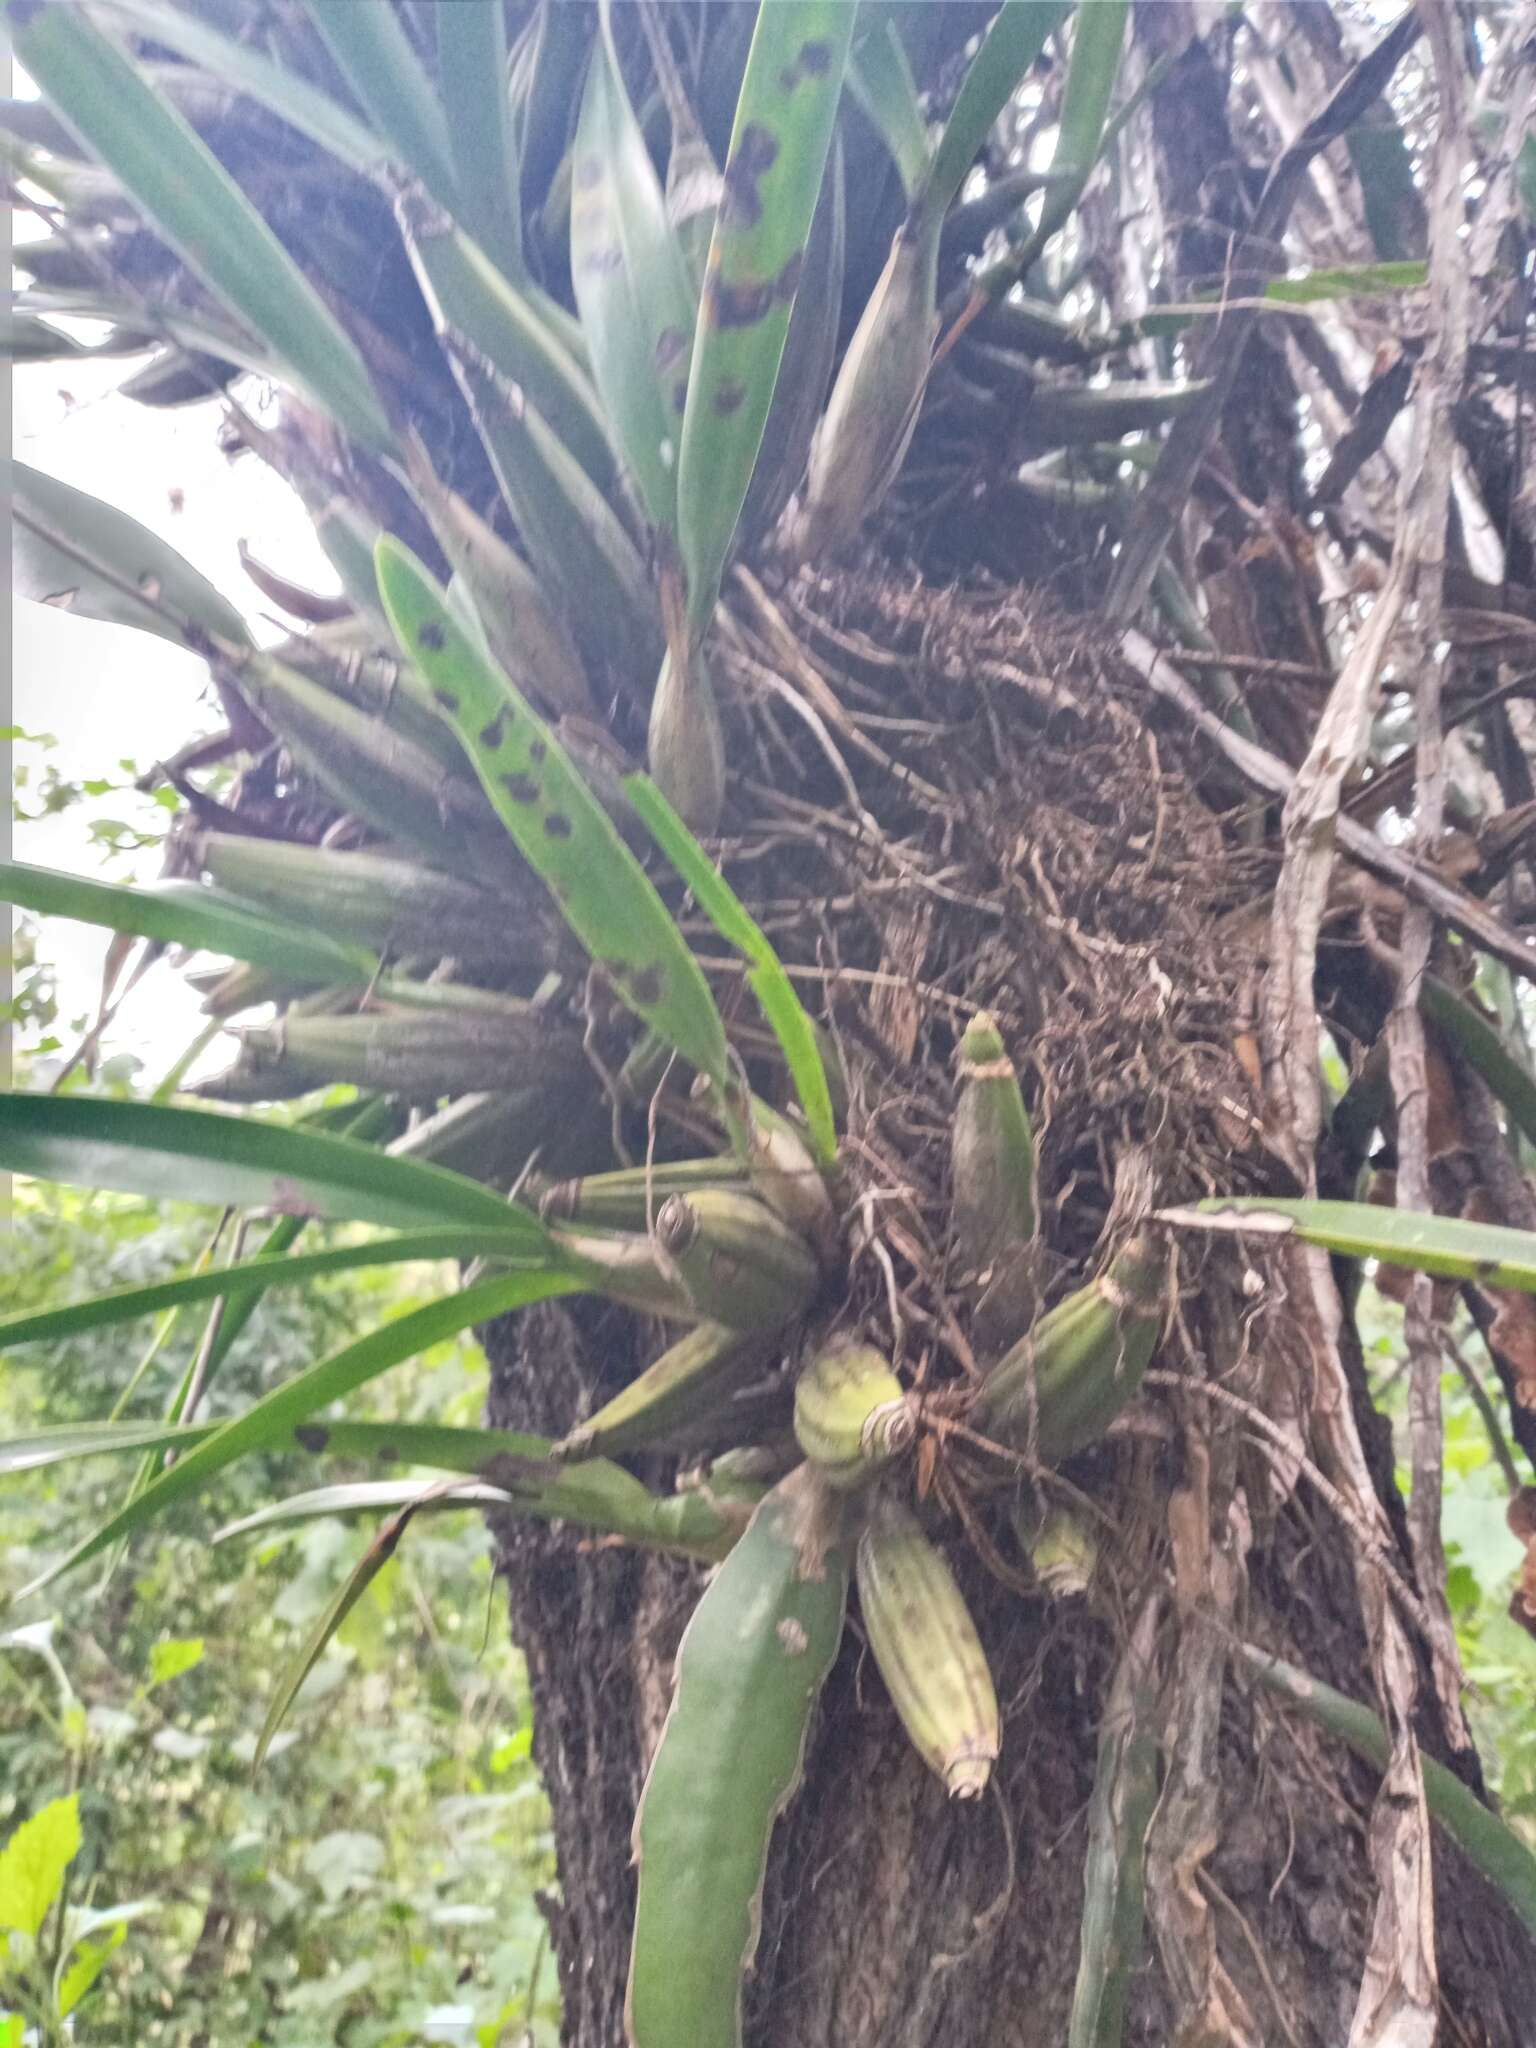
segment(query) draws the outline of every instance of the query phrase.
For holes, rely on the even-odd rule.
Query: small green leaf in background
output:
[[[19,1826],[0,1850],[0,1926],[35,1939],[61,1890],[65,1871],[82,1846],[77,1796],[73,1793],[51,1801]]]
[[[170,1681],[197,1666],[203,1660],[205,1645],[203,1638],[161,1639],[152,1646],[149,1685],[153,1687]]]
[[[75,1954],[60,1983],[58,1995],[58,2011],[61,2018],[68,2016],[92,1987],[112,1953],[121,1946],[126,1937],[126,1926],[120,1924],[113,1929],[106,1940],[99,1944],[83,1942],[78,1945]]]
[[[392,1558],[412,1516],[407,1507],[390,1518],[364,1552],[311,1629],[297,1656],[292,1659],[279,1677],[256,1744],[253,1767],[260,1768],[295,1697],[356,1604]]]
[[[1426,284],[1429,265],[1420,260],[1395,261],[1319,268],[1286,277],[1272,279],[1264,288],[1264,297],[1281,303],[1304,304],[1347,296],[1400,293]]]
[[[1528,134],[1524,140],[1517,159],[1516,180],[1522,207],[1527,220],[1532,226],[1536,226],[1536,134]]]
[[[490,1764],[493,1773],[501,1775],[531,1755],[532,1739],[532,1723],[526,1723],[498,1745],[491,1755]]]

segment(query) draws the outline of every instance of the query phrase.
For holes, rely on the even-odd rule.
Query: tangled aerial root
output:
[[[997,1015],[1035,1119],[1046,1268],[1073,1285],[1106,1231],[1119,1162],[1139,1152],[1161,1203],[1274,1183],[1243,1022],[1255,971],[1223,923],[1264,888],[1264,867],[1196,784],[1202,766],[1093,632],[1016,591],[937,591],[883,572],[804,576],[773,593],[744,573],[733,584],[721,667],[740,709],[732,759],[751,763],[732,813],[752,822],[722,849],[725,865],[840,1049],[849,1095],[846,1204],[857,1214],[854,1309],[897,1346],[970,1364],[946,1302],[947,1185],[955,1044],[977,1008]]]

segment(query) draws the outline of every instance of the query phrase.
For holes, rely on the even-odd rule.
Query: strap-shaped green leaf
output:
[[[407,466],[416,494],[463,590],[467,593],[492,655],[518,686],[555,711],[592,718],[595,714],[591,693],[572,636],[529,565],[458,495],[439,481],[422,446],[407,444]]]
[[[264,56],[259,50],[224,33],[203,15],[161,0],[98,0],[99,10],[183,56],[208,75],[262,105],[362,177],[374,177],[387,155],[386,145],[379,133],[305,78]]]
[[[414,1510],[410,1504],[397,1511],[377,1534],[309,1630],[297,1654],[289,1660],[280,1673],[254,1748],[253,1768],[259,1768],[294,1699],[336,1633],[377,1576],[392,1559]]]
[[[450,1261],[507,1252],[503,1229],[478,1231],[461,1224],[449,1230],[417,1232],[305,1254],[260,1255],[229,1265],[102,1294],[54,1308],[0,1319],[0,1348],[38,1341],[56,1341],[88,1330],[115,1325],[168,1309],[231,1296],[258,1296],[271,1289],[295,1286],[339,1271],[420,1261]],[[0,1449],[0,1470],[6,1469],[6,1449]]]
[[[213,1476],[247,1454],[281,1448],[299,1424],[398,1363],[499,1314],[573,1290],[580,1285],[557,1267],[542,1267],[490,1279],[404,1315],[351,1344],[288,1381],[184,1455],[20,1593],[23,1598],[146,1525],[174,1503],[195,1495]]]
[[[0,1093],[0,1169],[46,1180],[149,1197],[373,1222],[411,1230],[464,1224],[502,1234],[507,1256],[543,1256],[548,1242],[543,1226],[530,1212],[509,1205],[482,1185],[440,1168],[394,1157],[346,1138],[205,1111],[85,1097]]]
[[[707,1561],[721,1560],[739,1537],[744,1517],[700,1490],[669,1496],[655,1496],[620,1466],[599,1458],[559,1467],[527,1462],[516,1453],[491,1461],[495,1481],[466,1480],[450,1490],[413,1479],[339,1483],[277,1501],[217,1531],[214,1542],[325,1517],[411,1508],[492,1506],[544,1520],[561,1521],[645,1547]],[[378,1425],[340,1423],[330,1426],[335,1448],[343,1455],[383,1455],[384,1436],[376,1433],[370,1446],[363,1434]],[[460,1470],[456,1453],[436,1451],[416,1461]],[[527,1444],[549,1448],[543,1439],[523,1439]]]
[[[229,661],[231,675],[250,705],[296,759],[338,803],[395,841],[415,847],[434,865],[483,884],[489,863],[500,865],[499,883],[516,880],[516,865],[472,783],[444,772],[442,757],[451,753],[451,739],[443,732],[441,750],[431,749],[331,692],[272,655],[253,650]]]
[[[572,281],[598,388],[630,474],[653,525],[670,535],[676,524],[677,466],[696,306],[664,195],[618,69],[609,33],[595,41],[575,141],[571,218]]]
[[[1431,1815],[1451,1835],[1471,1862],[1503,1896],[1531,1933],[1536,1936],[1536,1856],[1505,1822],[1489,1810],[1459,1778],[1434,1759],[1424,1755],[1422,1762],[1425,1797]],[[1387,1769],[1392,1742],[1379,1716],[1367,1707],[1254,1645],[1242,1644],[1238,1649],[1252,1676],[1381,1771]]]
[[[15,590],[23,597],[54,604],[83,616],[131,626],[184,646],[199,629],[243,646],[249,638],[241,613],[173,547],[137,520],[100,499],[16,460],[11,466]]]
[[[1410,260],[1324,267],[1272,279],[1264,287],[1263,297],[1283,304],[1306,304],[1343,297],[1384,295],[1415,289],[1428,282],[1428,266],[1424,261]]]
[[[310,1455],[329,1453],[348,1459],[367,1458],[400,1465],[420,1465],[474,1475],[488,1474],[500,1462],[546,1464],[551,1450],[547,1439],[508,1432],[432,1424],[335,1421],[297,1424],[271,1448],[276,1452],[294,1450]],[[0,1441],[0,1473],[47,1467],[90,1457],[119,1455],[136,1451],[184,1450],[204,1443],[224,1425],[214,1422],[187,1424],[156,1419],[72,1424]]]
[[[723,1086],[728,1065],[723,1025],[706,981],[668,910],[548,726],[506,676],[491,666],[455,620],[444,594],[417,559],[393,536],[382,537],[376,553],[380,592],[402,650],[425,674],[446,717],[452,722],[495,810],[592,958],[609,975],[620,998],[702,1072]]]
[[[353,435],[371,446],[388,447],[391,433],[359,352],[262,217],[190,126],[76,6],[12,7],[16,54],[62,118],[110,168],[156,228],[206,284],[273,348],[293,380]]]
[[[501,0],[456,0],[433,10],[441,100],[449,111],[449,140],[462,215],[473,236],[508,278],[524,278],[519,167],[512,133],[505,17]]]
[[[909,203],[914,199],[930,169],[932,153],[907,55],[893,20],[876,18],[866,33],[854,37],[848,71],[848,87],[890,151]]]
[[[1526,1139],[1536,1146],[1536,1080],[1509,1052],[1502,1036],[1471,1004],[1435,976],[1426,976],[1420,987],[1420,1009],[1454,1042],[1457,1050],[1482,1077]]]
[[[306,0],[309,12],[344,77],[405,168],[416,174],[443,205],[456,206],[459,192],[453,168],[448,116],[415,54],[398,13],[392,5],[358,5],[355,0]]]
[[[145,307],[129,294],[94,283],[75,287],[36,287],[16,294],[14,303],[18,311],[52,317],[109,321],[116,331],[85,354],[104,356],[138,354],[157,340],[176,342],[190,349],[222,357],[264,376],[278,377],[281,370],[270,348],[244,328],[208,309],[187,310],[159,305],[154,308],[155,333],[151,336],[144,331]]]
[[[278,968],[294,980],[326,984],[367,983],[378,968],[378,957],[365,949],[328,939],[323,932],[293,925],[196,883],[180,882],[144,887],[115,884],[20,863],[0,861],[0,899],[42,915],[80,920],[113,930]]]
[[[632,693],[647,685],[661,654],[661,632],[654,596],[639,550],[601,491],[518,387],[500,375],[485,356],[445,335],[445,345],[487,454],[535,571],[566,614],[584,658],[605,668]]]
[[[459,352],[476,351],[503,382],[516,388],[535,409],[600,492],[612,490],[616,472],[607,427],[592,381],[547,317],[534,293],[503,274],[453,217],[416,193],[408,191],[396,204],[407,249],[441,337]]]
[[[760,6],[724,172],[725,190],[710,249],[694,347],[679,467],[679,546],[687,580],[689,616],[696,630],[710,619],[768,417],[831,138],[856,9],[842,0],[774,0]]]
[[[1027,71],[1043,50],[1046,40],[1067,11],[1069,0],[1005,0],[992,22],[958,94],[921,190],[913,197],[912,222],[914,230],[934,216],[946,214],[979,150]]]
[[[774,396],[738,526],[738,543],[745,552],[770,531],[803,478],[835,362],[842,307],[846,240],[845,176],[842,143],[835,137],[812,222],[801,283],[792,311]]]
[[[1051,169],[1052,181],[1046,191],[1041,216],[1020,257],[1017,274],[1023,274],[1049,239],[1074,210],[1109,136],[1109,104],[1119,72],[1129,12],[1129,0],[1079,0],[1074,19],[1071,51]]]
[[[1141,1959],[1144,1925],[1146,1837],[1159,1795],[1156,1630],[1162,1602],[1156,1593],[1144,1605],[1120,1657],[1101,1718],[1094,1787],[1089,1806],[1079,1960],[1065,2048],[1122,2048],[1126,2000]]]
[[[276,1435],[268,1450],[437,1469],[482,1479],[485,1491],[472,1497],[510,1505],[539,1519],[569,1521],[590,1530],[706,1559],[722,1557],[739,1531],[739,1522],[696,1490],[682,1496],[655,1496],[623,1468],[603,1458],[556,1464],[549,1439],[510,1432],[432,1424],[341,1420],[296,1423]],[[100,1456],[187,1451],[208,1442],[223,1425],[150,1420],[72,1425],[0,1442],[0,1473],[37,1469]],[[342,1483],[274,1501],[216,1532],[215,1542],[329,1514],[377,1511],[422,1502],[427,1490],[420,1481]],[[458,1491],[450,1498],[467,1505],[470,1497]]]
[[[1252,1237],[1292,1237],[1346,1257],[1377,1259],[1383,1263],[1488,1286],[1536,1293],[1536,1233],[1500,1226],[1362,1203],[1295,1198],[1215,1198],[1188,1209],[1162,1211],[1163,1220],[1192,1228],[1244,1233]]]
[[[813,1024],[773,946],[695,837],[648,776],[628,776],[625,786],[644,823],[718,931],[751,962],[748,979],[782,1051],[803,1110],[816,1155],[824,1166],[834,1158],[836,1143],[835,1123],[828,1084]]]

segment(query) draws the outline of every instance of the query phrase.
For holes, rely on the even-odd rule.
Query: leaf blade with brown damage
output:
[[[443,593],[403,544],[385,535],[376,552],[381,593],[400,643],[423,670],[465,747],[493,807],[593,959],[609,976],[619,996],[700,1071],[723,1086],[728,1065],[724,1031],[711,991],[668,910],[549,728],[511,683],[486,662],[454,619]]]
[[[679,476],[679,546],[687,581],[689,616],[696,630],[709,619],[762,441],[830,142],[856,9],[835,0],[777,0],[759,10],[724,174],[725,188],[707,263],[682,433]]]

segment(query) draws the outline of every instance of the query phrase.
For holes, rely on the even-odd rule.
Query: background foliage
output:
[[[554,2039],[555,1996],[534,1889],[551,1880],[546,1808],[529,1756],[528,1706],[520,1661],[494,1611],[486,1534],[474,1516],[430,1519],[376,1580],[308,1682],[264,1769],[253,1779],[250,1762],[273,1680],[365,1546],[365,1531],[325,1520],[280,1537],[210,1546],[205,1513],[159,1530],[111,1572],[10,1616],[17,1633],[0,1634],[0,1840],[48,1800],[78,1790],[83,1841],[69,1884],[73,1903],[145,1905],[81,2011],[83,2040],[278,2048]],[[0,1239],[0,1298],[18,1307],[157,1278],[187,1265],[206,1240],[207,1217],[22,1184],[10,1232]],[[385,1309],[409,1304],[426,1275],[365,1274],[266,1297],[212,1389],[211,1414],[229,1414]],[[120,1398],[150,1326],[140,1323],[14,1354],[0,1380],[0,1429],[6,1435],[103,1414]],[[125,1470],[109,1461],[62,1466],[0,1480],[0,1602],[118,1500]],[[370,1414],[474,1421],[484,1394],[477,1353],[446,1344],[393,1376]],[[126,1412],[156,1415],[179,1379],[200,1325],[193,1319],[167,1339]],[[256,1459],[223,1480],[213,1512],[230,1520],[272,1493],[276,1464]]]

